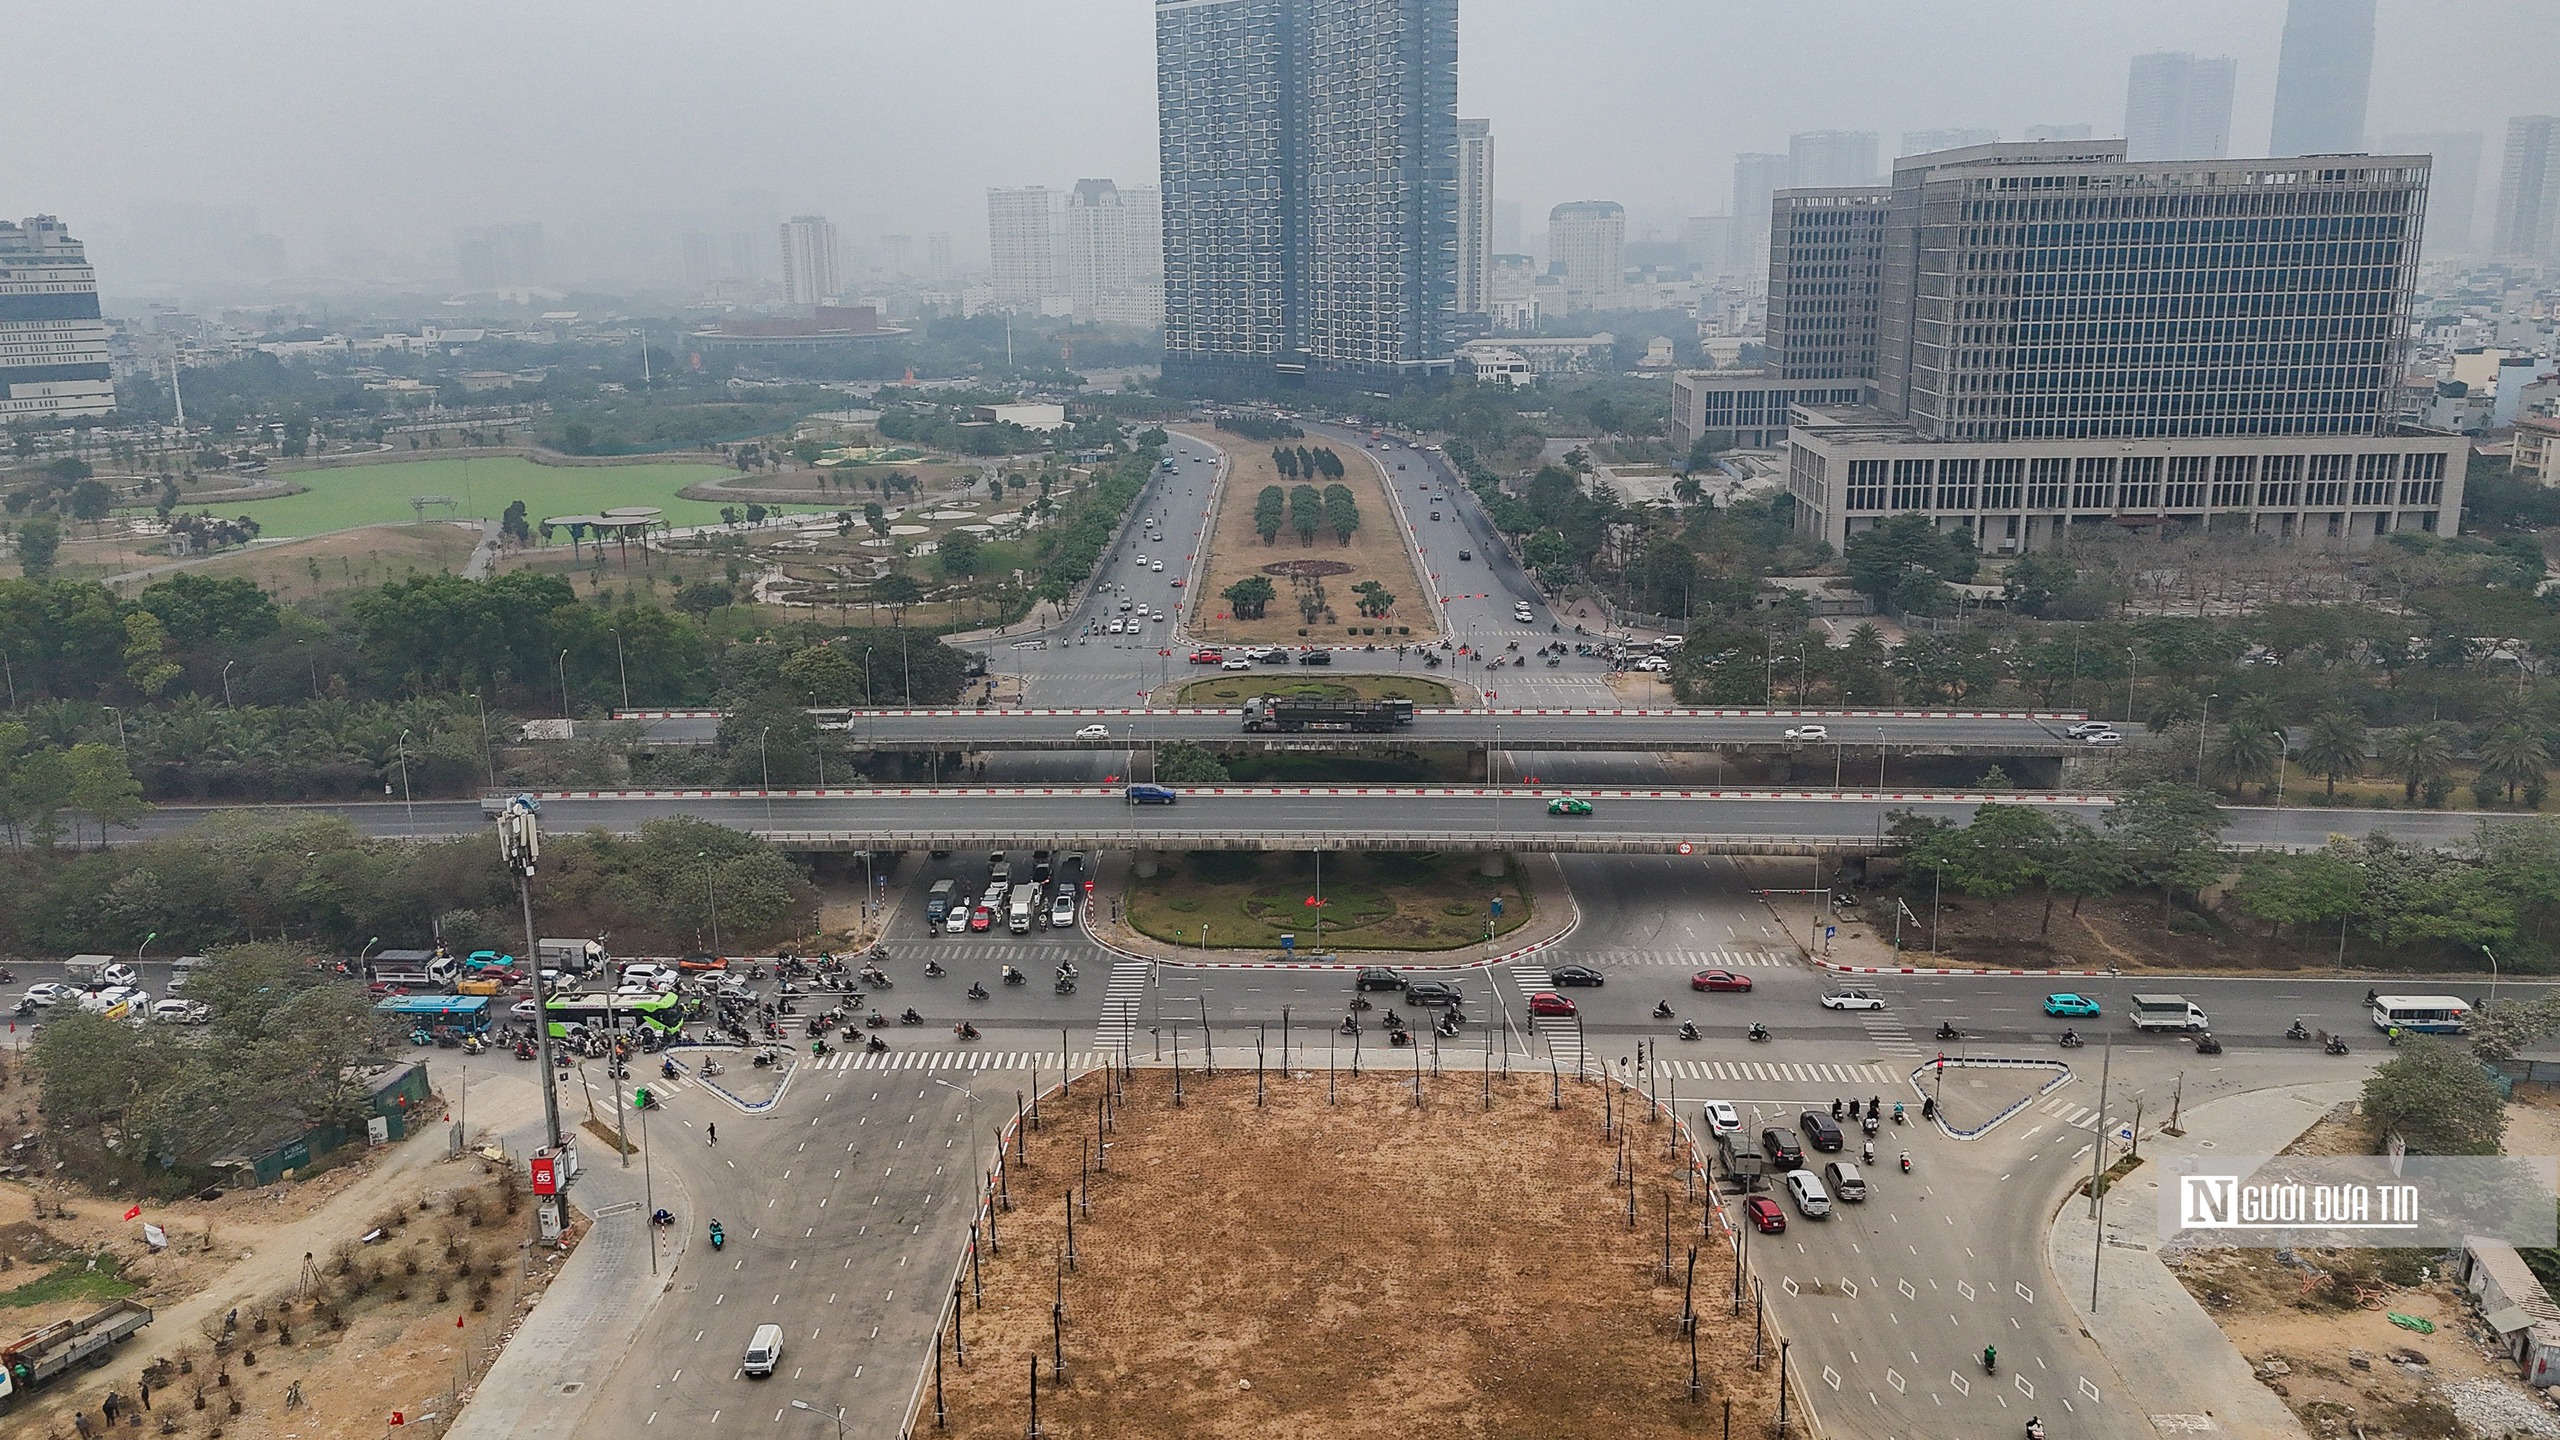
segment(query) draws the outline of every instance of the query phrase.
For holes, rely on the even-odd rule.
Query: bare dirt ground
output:
[[[2538,1414],[2543,1428],[2519,1433],[2560,1434],[2560,1417],[2517,1380],[2515,1367],[2494,1345],[2460,1285],[2445,1276],[2441,1253],[2376,1249],[2282,1252],[2266,1249],[2178,1246],[2163,1256],[2269,1388],[2283,1398],[2315,1436],[2436,1437],[2461,1433],[2448,1387],[2493,1396],[2503,1413]],[[2509,1111],[2508,1152],[2547,1155],[2560,1140],[2560,1101],[2536,1087],[2521,1087]],[[2289,1154],[2372,1154],[2374,1146],[2364,1121],[2344,1106],[2288,1147]],[[2416,1333],[2391,1323],[2392,1312],[2433,1322],[2434,1334]]]
[[[414,1423],[441,1409],[485,1369],[567,1252],[529,1247],[531,1215],[497,1178],[499,1165],[475,1154],[447,1161],[443,1126],[428,1123],[401,1144],[365,1151],[304,1181],[230,1192],[212,1201],[149,1202],[141,1217],[165,1228],[171,1246],[152,1256],[122,1197],[91,1196],[62,1183],[0,1182],[0,1253],[10,1260],[0,1288],[35,1280],[78,1252],[111,1255],[156,1315],[106,1366],[35,1392],[0,1432],[49,1440],[75,1440],[74,1411],[99,1423],[108,1391],[132,1406],[147,1375],[155,1392],[149,1421],[127,1432],[217,1440],[374,1440],[395,1410]],[[0,1308],[0,1340],[96,1309],[96,1299]],[[369,1246],[360,1239],[377,1228],[386,1233]]]
[[[960,1315],[970,1364],[942,1370],[954,1436],[999,1437],[1025,1433],[1027,1365],[1041,1365],[1040,1424],[1051,1437],[1307,1440],[1404,1434],[1465,1437],[1720,1435],[1729,1398],[1735,1435],[1765,1436],[1775,1416],[1775,1363],[1752,1370],[1750,1319],[1725,1316],[1733,1273],[1721,1237],[1698,1255],[1700,1403],[1688,1402],[1689,1346],[1677,1327],[1683,1288],[1661,1280],[1664,1206],[1669,1206],[1678,1278],[1701,1222],[1702,1195],[1683,1200],[1679,1172],[1664,1154],[1668,1126],[1638,1120],[1622,1132],[1641,1214],[1629,1227],[1618,1140],[1604,1137],[1600,1086],[1563,1085],[1563,1110],[1550,1110],[1548,1077],[1494,1078],[1489,1111],[1476,1073],[1424,1079],[1425,1108],[1415,1107],[1411,1076],[1392,1069],[1338,1079],[1338,1104],[1328,1105],[1325,1074],[1273,1079],[1259,1108],[1252,1072],[1184,1076],[1185,1105],[1174,1107],[1169,1073],[1145,1071],[1128,1080],[1102,1172],[1073,1228],[1078,1267],[1064,1283],[1064,1383],[1051,1381],[1052,1307],[1083,1139],[1094,1134],[1101,1080],[1081,1082],[1004,1178],[1017,1208],[998,1214],[999,1254],[982,1257],[985,1294]]]
[[[1413,633],[1392,638],[1413,644],[1440,637],[1422,581],[1373,463],[1358,449],[1340,450],[1346,472],[1340,483],[1352,490],[1361,522],[1348,546],[1337,544],[1328,531],[1319,531],[1313,544],[1301,546],[1294,532],[1286,529],[1267,547],[1253,528],[1256,500],[1264,487],[1277,484],[1287,491],[1300,482],[1284,479],[1270,457],[1271,447],[1199,426],[1175,428],[1229,452],[1229,474],[1220,489],[1207,541],[1210,548],[1206,574],[1189,597],[1188,635],[1208,643],[1327,643],[1347,640],[1344,626],[1409,626]],[[1294,560],[1337,562],[1351,567],[1322,579],[1335,621],[1306,624],[1287,578],[1272,576],[1278,595],[1259,622],[1231,619],[1221,592],[1267,565]],[[1396,597],[1395,608],[1385,621],[1372,622],[1357,614],[1354,587],[1366,580],[1375,580]]]

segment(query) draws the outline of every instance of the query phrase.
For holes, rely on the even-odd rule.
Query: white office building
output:
[[[1581,201],[1559,204],[1551,209],[1549,239],[1551,267],[1563,280],[1568,311],[1615,310],[1623,305],[1624,275],[1625,210],[1618,202]]]
[[[993,286],[998,306],[1035,309],[1044,297],[1058,293],[1053,193],[1045,186],[991,188],[988,192],[989,235]]]
[[[106,415],[115,409],[107,328],[101,317],[94,272],[81,245],[54,216],[39,215],[14,224],[0,220],[0,421],[54,419]]]
[[[2158,52],[2132,57],[2129,72],[2124,132],[2127,138],[2127,158],[2134,161],[2220,159],[2228,153],[2237,63],[2231,57],[2200,57],[2188,52]]]
[[[804,215],[790,218],[778,227],[778,248],[781,264],[784,301],[789,304],[814,306],[833,302],[841,292],[838,264],[838,228],[822,216]]]

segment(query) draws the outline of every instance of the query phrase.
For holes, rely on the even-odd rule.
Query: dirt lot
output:
[[[1562,1111],[1549,1110],[1547,1078],[1494,1079],[1489,1112],[1475,1073],[1424,1081],[1426,1107],[1416,1109],[1409,1076],[1342,1077],[1330,1107],[1324,1074],[1274,1080],[1260,1109],[1251,1073],[1185,1077],[1185,1106],[1175,1109],[1166,1072],[1134,1076],[1075,1234],[1078,1268],[1064,1280],[1065,1383],[1052,1385],[1052,1301],[1064,1249],[1065,1195],[1078,1181],[1080,1139],[1094,1132],[1097,1080],[1049,1107],[1078,1117],[1030,1136],[1029,1159],[1006,1177],[1017,1210],[999,1215],[1001,1254],[984,1259],[985,1298],[961,1315],[971,1364],[942,1371],[955,1437],[1021,1436],[1029,1362],[1041,1365],[1040,1424],[1051,1437],[1322,1439],[1359,1436],[1528,1437],[1721,1434],[1727,1398],[1736,1436],[1765,1436],[1775,1413],[1775,1365],[1750,1369],[1751,1326],[1705,1298],[1697,1337],[1703,1401],[1687,1402],[1688,1344],[1677,1328],[1682,1288],[1661,1280],[1663,1204],[1670,1204],[1681,1272],[1702,1214],[1663,1152],[1664,1127],[1633,1124],[1627,1146],[1641,1218],[1629,1228],[1598,1086],[1564,1085]],[[1697,1295],[1729,1294],[1732,1275],[1720,1241],[1698,1255]]]
[[[0,1434],[75,1440],[74,1411],[100,1421],[100,1403],[111,1389],[131,1406],[146,1375],[154,1377],[151,1423],[128,1432],[229,1440],[374,1440],[396,1409],[415,1423],[433,1412],[452,1413],[452,1394],[481,1375],[566,1253],[528,1248],[531,1214],[495,1180],[496,1165],[475,1155],[446,1161],[442,1127],[428,1124],[402,1144],[362,1151],[304,1181],[230,1192],[212,1201],[151,1202],[141,1217],[166,1229],[171,1245],[155,1256],[142,1244],[141,1223],[122,1219],[128,1202],[48,1183],[0,1182],[0,1340],[87,1312],[120,1290],[154,1309],[155,1318],[104,1367],[39,1391],[11,1415]],[[385,1235],[369,1246],[359,1239],[379,1227]],[[119,1269],[129,1289],[104,1278]]]
[[[1483,944],[1490,900],[1501,898],[1504,914],[1494,919],[1494,935],[1504,935],[1527,923],[1534,906],[1516,863],[1499,878],[1479,875],[1476,855],[1413,855],[1384,852],[1337,853],[1324,859],[1321,943],[1317,931],[1318,909],[1304,903],[1317,893],[1314,863],[1309,855],[1226,851],[1162,855],[1155,879],[1131,879],[1128,910],[1132,926],[1170,944],[1200,944],[1205,921],[1210,945],[1278,950],[1282,933],[1294,934],[1301,949],[1445,950]]]
[[[2445,1277],[2441,1252],[2373,1249],[2289,1251],[2180,1245],[2163,1256],[2258,1373],[2317,1436],[2434,1437],[2459,1433],[2447,1386],[2487,1396],[2507,1412],[2536,1418],[2542,1428],[2521,1433],[2560,1435],[2560,1418],[2517,1381],[2514,1365],[2494,1348],[2461,1287]],[[2560,1140],[2560,1101],[2521,1086],[2509,1113],[2509,1153],[2548,1155]],[[2288,1147],[2288,1154],[2372,1154],[2374,1148],[2363,1121],[2344,1106]],[[2433,1334],[2416,1333],[2390,1322],[2392,1312],[2430,1322]]]
[[[1217,499],[1206,576],[1190,593],[1187,633],[1207,643],[1334,641],[1363,638],[1345,634],[1344,626],[1410,626],[1412,634],[1392,637],[1399,641],[1437,640],[1439,632],[1409,548],[1372,463],[1357,449],[1341,452],[1347,475],[1339,482],[1351,490],[1359,506],[1360,524],[1348,546],[1338,545],[1326,531],[1302,548],[1293,532],[1284,529],[1276,543],[1266,546],[1254,529],[1254,508],[1261,489],[1272,484],[1291,489],[1297,482],[1284,479],[1270,458],[1270,448],[1201,427],[1177,427],[1187,434],[1227,450],[1231,462]],[[1267,565],[1296,560],[1335,562],[1350,568],[1322,579],[1336,621],[1309,626],[1304,621],[1287,577],[1272,576],[1278,595],[1261,621],[1228,619],[1223,590]],[[1384,623],[1364,620],[1355,609],[1354,586],[1374,579],[1398,599]]]

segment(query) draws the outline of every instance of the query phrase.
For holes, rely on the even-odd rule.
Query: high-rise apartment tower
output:
[[[2376,0],[2290,0],[2282,38],[2269,151],[2276,156],[2341,154],[2363,150],[2373,58]]]
[[[67,418],[108,414],[115,408],[106,325],[101,318],[94,273],[82,246],[54,216],[39,215],[14,224],[0,220],[0,420]]]
[[[2187,52],[2158,52],[2134,56],[2130,64],[2124,129],[2129,160],[2221,159],[2228,154],[2237,61],[2228,57],[2199,57]]]

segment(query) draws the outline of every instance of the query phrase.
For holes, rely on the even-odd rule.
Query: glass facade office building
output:
[[[2406,528],[2451,531],[2458,516],[2464,448],[2455,437],[2396,436],[2389,415],[2405,348],[2429,179],[2425,156],[2336,156],[2313,159],[2124,162],[2122,140],[1981,146],[1900,160],[1888,188],[1781,193],[1773,212],[1769,356],[1784,379],[1866,378],[1866,403],[1855,412],[1803,418],[1790,439],[1802,521],[1838,545],[1874,516],[1921,508],[2001,551],[2053,543],[2077,523],[2149,524],[2227,512],[2264,517],[2271,536],[2349,540]],[[1993,445],[1967,460],[2017,459],[2018,485],[1942,484],[1921,451],[1848,455],[1838,448],[1948,445]],[[2121,481],[2124,465],[2203,466],[2204,478]],[[2335,445],[2228,446],[2279,438],[2335,440]],[[1894,484],[1897,467],[1931,471],[1928,483]],[[2358,475],[2388,464],[2392,483]]]

